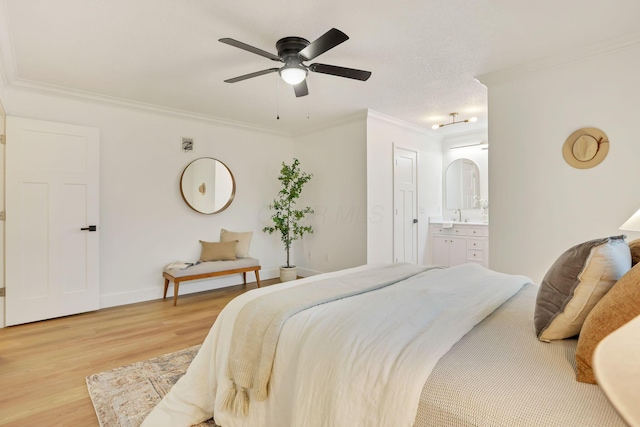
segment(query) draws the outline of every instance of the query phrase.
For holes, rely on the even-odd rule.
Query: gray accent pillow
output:
[[[538,291],[534,315],[534,322],[536,333],[539,339],[546,342],[572,337],[578,335],[586,317],[596,304],[616,282],[623,275],[631,268],[631,253],[623,235],[588,241],[570,248],[557,259],[545,276]]]

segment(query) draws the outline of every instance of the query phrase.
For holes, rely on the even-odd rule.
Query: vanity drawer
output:
[[[484,251],[482,250],[468,249],[467,252],[467,258],[469,261],[482,262],[484,261]]]
[[[468,238],[467,241],[467,249],[472,250],[484,250],[485,248],[485,244],[486,240],[481,238]]]
[[[488,236],[488,227],[468,227],[468,233],[466,233],[470,236],[477,236],[479,237]]]
[[[455,226],[455,225],[451,228],[445,228],[440,225],[435,228],[434,231],[435,234],[452,235],[460,235],[462,236],[467,235],[467,228],[465,227]]]

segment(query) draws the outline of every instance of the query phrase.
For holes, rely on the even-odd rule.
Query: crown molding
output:
[[[47,84],[39,83],[17,77],[17,69],[13,49],[6,0],[0,0],[0,90],[2,94],[8,89],[35,93],[106,105],[122,107],[140,111],[150,112],[167,116],[182,118],[228,126],[253,131],[291,137],[291,132],[277,130],[275,129],[193,112],[114,97]]]
[[[528,75],[585,61],[602,56],[613,54],[629,49],[640,47],[640,33],[617,37],[562,53],[501,70],[480,75],[476,77],[479,82],[488,87],[499,85],[512,80]]]
[[[293,132],[291,136],[296,137],[304,136],[304,135],[316,133],[321,131],[341,125],[366,120],[367,114],[367,110],[362,110],[350,115],[312,127],[301,131]]]
[[[204,122],[212,123],[259,132],[291,137],[293,133],[286,131],[282,131],[271,128],[256,125],[188,111],[114,97],[82,91],[29,81],[21,79],[17,79],[12,82],[6,87],[16,90],[60,97],[94,103],[127,108],[135,110],[149,112],[173,117],[184,118]]]
[[[16,63],[13,50],[6,0],[0,0],[0,93],[4,93],[8,89],[30,92],[101,104],[122,107],[142,111],[150,112],[167,116],[190,119],[198,121],[211,123],[265,133],[291,137],[293,133],[275,129],[198,113],[114,97],[52,85],[40,83],[18,78]]]
[[[408,129],[431,137],[440,141],[443,139],[443,135],[433,131],[433,130],[424,128],[391,116],[368,109],[367,112],[367,118],[368,118],[388,123]]]
[[[483,129],[477,129],[459,133],[449,135],[445,135],[443,139],[443,143],[449,143],[447,144],[466,142],[470,140],[481,140],[488,141],[488,128]]]

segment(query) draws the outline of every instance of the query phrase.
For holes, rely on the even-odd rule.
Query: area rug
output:
[[[88,390],[92,401],[101,427],[139,427],[143,420],[168,392],[172,386],[186,371],[190,363],[197,353],[200,346],[198,345],[186,349],[156,357],[150,359],[89,376],[86,379]],[[213,419],[197,425],[198,427],[215,426]]]

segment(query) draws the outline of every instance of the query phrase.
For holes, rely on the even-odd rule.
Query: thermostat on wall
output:
[[[193,149],[193,138],[187,138],[183,137],[182,140],[182,148],[185,152],[192,151]]]

